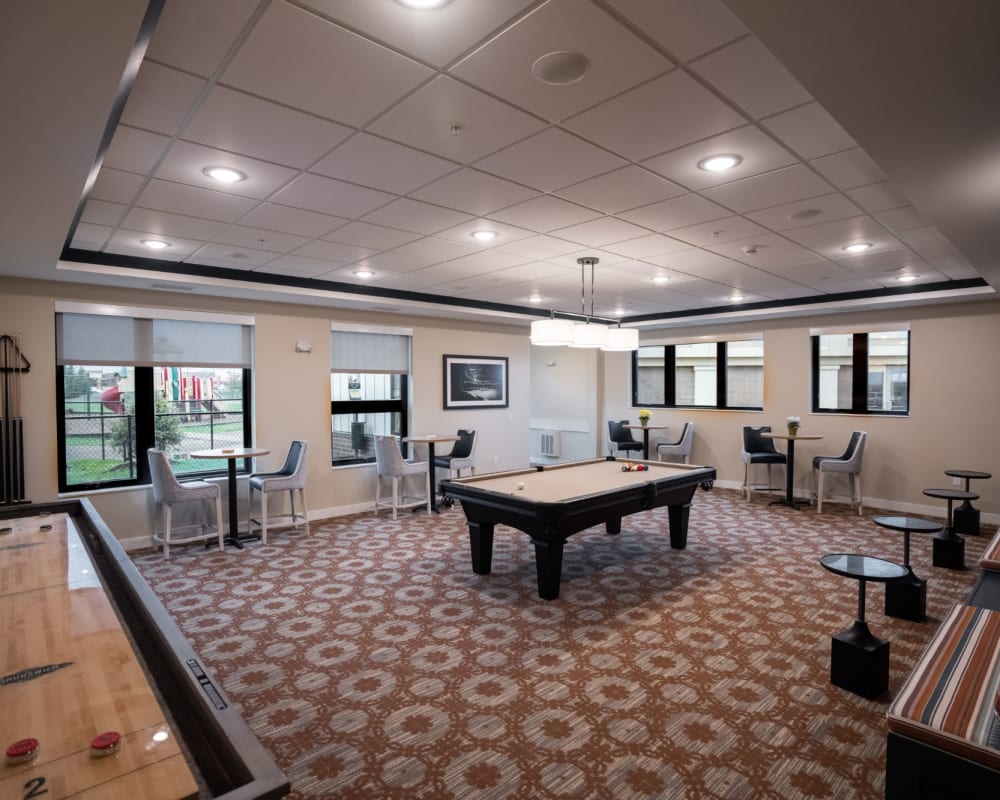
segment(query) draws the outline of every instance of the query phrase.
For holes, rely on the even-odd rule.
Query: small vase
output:
[[[642,427],[646,427],[648,424],[649,419],[640,418],[640,423]]]
[[[798,425],[788,425],[788,435],[792,436],[796,436],[798,431],[799,427]]]

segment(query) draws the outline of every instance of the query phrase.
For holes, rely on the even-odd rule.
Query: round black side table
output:
[[[970,500],[966,499],[959,507],[954,510],[954,531],[961,534],[972,535],[978,535],[980,531],[980,511],[971,504]],[[944,474],[965,480],[964,491],[970,492],[970,480],[991,479],[993,474],[987,472],[957,469],[947,469]]]
[[[908,567],[882,559],[858,554],[827,554],[820,558],[821,565],[832,573],[859,580],[858,618],[850,628],[833,636],[831,640],[831,683],[859,695],[870,698],[888,690],[890,642],[873,636],[865,621],[866,581],[885,582],[900,580],[908,575]]]
[[[957,536],[953,527],[953,501],[958,500],[974,500],[979,498],[979,494],[955,489],[947,489],[933,488],[922,491],[924,495],[947,501],[947,520],[944,530],[940,533],[935,535],[933,543],[933,566],[959,570],[965,569],[964,558],[964,540]]]
[[[934,534],[943,530],[943,526],[939,523],[922,519],[902,516],[875,516],[873,522],[881,527],[903,532],[904,537],[903,564],[907,569],[908,573],[904,578],[887,583],[886,588],[884,611],[886,615],[920,622],[926,618],[926,592],[927,580],[916,577],[910,565],[910,533]]]

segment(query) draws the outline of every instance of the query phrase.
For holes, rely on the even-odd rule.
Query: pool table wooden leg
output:
[[[686,546],[689,512],[690,512],[690,503],[679,505],[672,505],[668,506],[668,515],[671,547],[675,549],[684,549]]]
[[[473,569],[476,574],[489,574],[491,570],[494,523],[481,523],[469,521],[467,524],[469,532]]]
[[[538,588],[539,596],[547,600],[553,600],[559,597],[561,577],[561,568],[564,545],[564,541],[559,539],[544,541],[533,539],[535,547]]]

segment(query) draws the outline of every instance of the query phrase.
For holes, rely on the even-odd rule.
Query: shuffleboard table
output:
[[[494,525],[504,524],[527,533],[535,546],[539,597],[550,601],[559,597],[563,549],[568,536],[603,522],[609,534],[619,534],[624,516],[659,507],[667,506],[671,547],[678,549],[686,547],[689,510],[693,495],[698,487],[710,490],[717,475],[714,467],[654,462],[627,462],[646,464],[648,471],[623,471],[623,461],[608,457],[444,481],[441,489],[447,497],[459,500],[467,517],[473,569],[478,575],[491,572]]]
[[[284,797],[290,789],[288,780],[226,697],[88,499],[0,508],[0,708],[0,739],[7,751],[0,759],[0,798],[100,798],[104,800],[178,800],[192,798],[225,798],[229,800],[269,800]]]

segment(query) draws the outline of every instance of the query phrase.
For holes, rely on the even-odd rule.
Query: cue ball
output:
[[[518,482],[517,487],[518,490],[522,490],[526,487],[525,486],[524,482]]]

